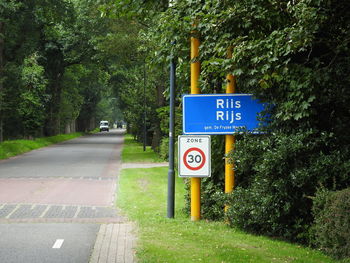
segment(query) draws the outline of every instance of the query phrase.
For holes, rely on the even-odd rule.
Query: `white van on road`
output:
[[[109,122],[107,121],[101,121],[100,124],[100,132],[105,131],[109,132]]]

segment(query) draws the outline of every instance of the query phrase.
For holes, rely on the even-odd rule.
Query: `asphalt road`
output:
[[[113,161],[118,162],[119,153],[122,142],[121,130],[112,130],[109,133],[105,132],[78,138],[27,153],[17,157],[11,158],[7,160],[0,161],[0,178],[39,178],[58,177],[75,178],[104,177],[114,175],[115,171],[112,169]]]
[[[123,141],[123,130],[111,130],[109,133],[105,132],[79,138],[30,152],[23,155],[0,161],[0,262],[88,262],[101,224],[106,223],[117,223],[126,221],[114,207],[117,178],[120,167],[120,153]]]
[[[90,254],[94,244],[99,226],[95,224],[28,224],[0,224],[0,261],[9,263],[28,262],[40,262],[57,263],[65,262],[78,263],[84,263],[89,262]]]

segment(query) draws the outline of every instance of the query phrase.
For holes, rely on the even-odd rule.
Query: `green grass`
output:
[[[124,138],[124,145],[123,150],[121,155],[123,163],[124,162],[160,162],[164,161],[152,150],[150,146],[146,146],[146,151],[143,151],[143,145],[137,142],[133,139],[132,135],[127,134]]]
[[[176,214],[175,219],[166,219],[166,210],[167,167],[139,169],[123,169],[121,175],[118,203],[121,209],[126,212],[130,219],[138,223],[139,229],[139,237],[137,255],[139,262],[177,262],[206,262],[211,263],[244,262],[313,262],[317,263],[324,262],[336,262],[317,251],[291,244],[259,236],[250,235],[235,229],[230,228],[222,222],[192,222],[182,211],[184,200],[184,186],[182,180],[177,177],[176,186]]]
[[[119,181],[120,188],[118,194],[118,206],[127,214],[129,218],[138,224],[138,241],[137,254],[138,262],[143,263],[165,262],[172,263],[205,262],[209,263],[248,262],[293,262],[297,263],[306,262],[316,263],[327,262],[337,262],[317,251],[296,245],[270,239],[266,237],[250,235],[236,229],[232,229],[222,222],[209,222],[203,221],[191,222],[188,216],[182,212],[184,205],[184,184],[181,178],[176,177],[176,206],[175,219],[166,219],[167,179],[167,166],[159,168],[137,169],[126,169],[122,170]]]
[[[46,146],[64,141],[78,137],[82,135],[82,133],[73,133],[69,134],[62,134],[55,136],[48,137],[38,138],[34,140],[13,140],[5,141],[2,143],[0,143],[0,159],[4,159],[24,153],[35,149],[41,148]]]

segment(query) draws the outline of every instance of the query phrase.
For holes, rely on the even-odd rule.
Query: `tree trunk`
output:
[[[55,77],[55,81],[53,89],[53,98],[51,106],[52,107],[51,124],[52,131],[52,135],[56,135],[60,133],[60,118],[59,113],[60,113],[61,93],[61,81],[62,81],[60,77],[61,73],[58,73],[56,79]]]
[[[46,51],[44,55],[46,58],[45,63],[46,61],[45,69],[49,82],[49,84],[47,88],[47,92],[50,96],[50,100],[47,106],[48,114],[46,120],[46,135],[51,136],[56,135],[60,133],[60,114],[61,98],[63,77],[65,69],[63,47],[58,43],[53,42],[53,46]]]
[[[93,117],[91,117],[88,130],[87,131],[87,132],[92,130],[96,128],[96,119],[93,115]]]
[[[65,131],[66,134],[72,133],[76,132],[76,120],[71,121],[70,123],[66,124]]]
[[[3,56],[4,44],[4,40],[2,36],[4,35],[4,23],[0,21],[0,142],[3,142],[3,110],[2,112],[3,104],[3,81],[4,77],[3,72],[4,59]]]
[[[158,150],[161,140],[162,136],[160,126],[160,122],[157,116],[153,133],[152,140],[152,146],[151,146],[153,150]],[[157,104],[158,108],[161,107],[163,107],[165,104],[165,98],[163,94],[165,87],[161,85],[157,85],[156,89],[157,100]]]
[[[57,71],[53,72],[51,81],[50,86],[50,92],[51,96],[52,96],[48,106],[49,108],[49,114],[47,118],[47,120],[46,135],[51,136],[52,136],[56,135],[60,133],[60,110],[61,98],[62,86],[62,82],[63,68],[62,70],[58,69]]]
[[[74,120],[71,122],[71,132],[76,132],[77,131],[76,128],[76,122],[78,121]]]
[[[67,134],[71,133],[71,124],[69,123],[67,123],[65,127],[65,134]]]

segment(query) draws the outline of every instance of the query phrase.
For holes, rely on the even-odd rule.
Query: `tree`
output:
[[[171,2],[171,7],[156,11],[150,7],[153,1],[146,1],[140,8],[142,14],[152,13],[154,19],[147,17],[142,23],[148,22],[145,34],[149,40],[148,60],[156,64],[165,66],[171,50],[179,59],[178,65],[180,93],[188,93],[189,74],[188,65],[189,44],[188,40],[191,31],[196,30],[200,34],[201,88],[203,93],[223,92],[224,77],[229,72],[237,76],[239,93],[252,93],[261,100],[272,104],[269,114],[271,121],[265,136],[238,136],[236,149],[231,157],[236,165],[237,183],[232,205],[231,216],[232,223],[254,232],[280,236],[294,240],[305,241],[307,237],[307,230],[312,221],[311,209],[312,203],[308,196],[314,195],[318,184],[322,184],[327,188],[331,188],[342,189],[350,184],[348,173],[350,150],[350,142],[346,132],[349,128],[349,82],[349,50],[350,46],[348,1],[325,1],[321,0],[299,1],[266,1],[256,0],[234,1],[189,1],[180,0]],[[217,182],[221,173],[212,173],[213,177],[203,184],[203,190],[209,189],[220,190],[221,184]],[[227,58],[228,47],[234,47],[232,58]],[[218,153],[218,163],[223,156]],[[125,1],[117,1],[118,6]],[[175,39],[177,44],[170,45]]]
[[[9,20],[10,13],[16,10],[20,5],[21,4],[14,2],[16,1],[6,1],[1,0],[0,3],[0,144],[3,140],[3,128],[4,102],[5,104],[4,95],[4,80],[5,82],[4,66],[6,61],[4,52],[5,50],[5,32],[6,34],[5,28]]]
[[[37,136],[41,134],[40,132],[44,126],[45,114],[45,110],[43,102],[48,98],[45,95],[45,89],[48,81],[44,77],[44,68],[38,64],[38,58],[37,54],[34,54],[29,57],[25,59],[21,72],[21,80],[23,84],[22,88],[20,92],[20,98],[17,110],[23,127],[23,135],[27,137],[32,137]]]
[[[104,94],[111,95],[106,91],[111,88],[108,83],[109,75],[108,71],[116,64],[97,47],[109,37],[108,33],[113,31],[114,20],[106,17],[100,17],[99,4],[93,1],[74,1],[30,0],[21,2],[10,1],[0,2],[0,62],[0,137],[11,138],[26,136],[52,135],[66,131],[74,131],[76,127],[86,130],[96,126],[97,106]],[[80,121],[80,125],[75,125],[77,119],[86,121]]]

